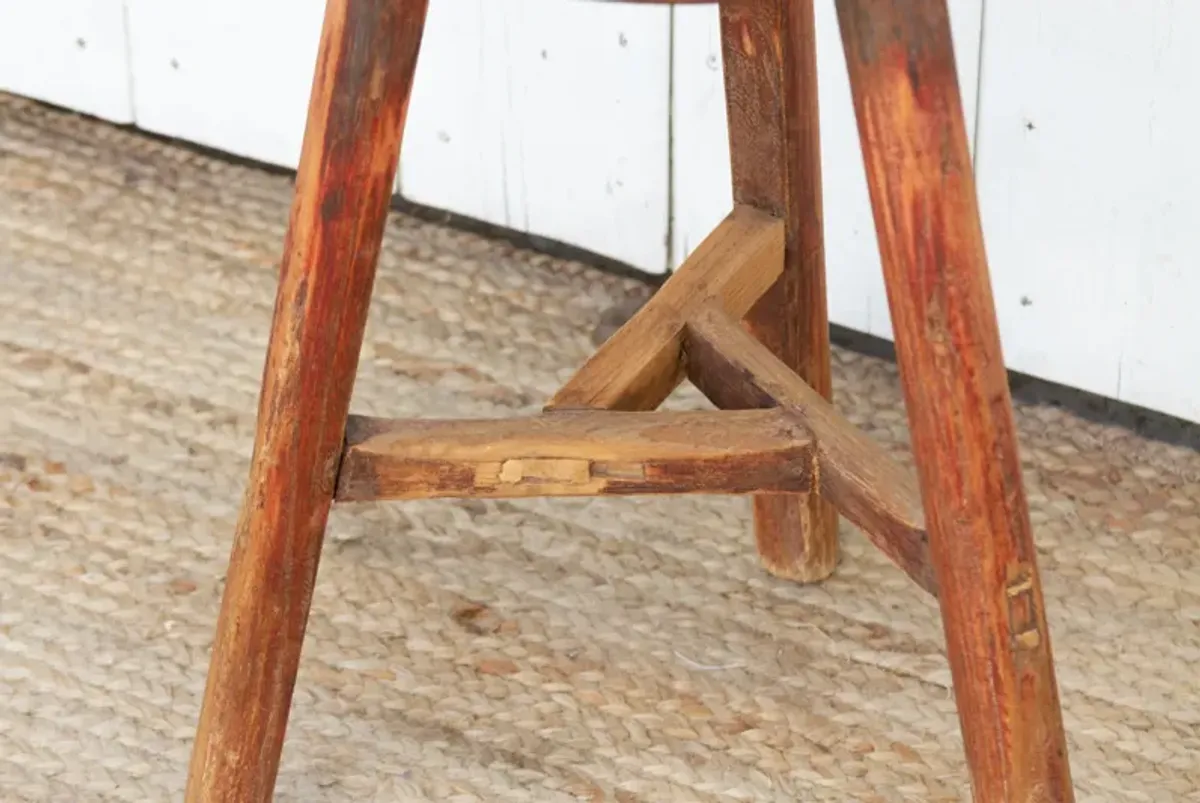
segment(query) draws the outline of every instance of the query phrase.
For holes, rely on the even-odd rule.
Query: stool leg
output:
[[[832,393],[824,259],[821,176],[813,0],[722,0],[720,7],[734,198],[737,203],[755,206],[787,221],[787,237],[783,275],[746,318],[751,331],[814,389],[828,399]],[[774,574],[803,582],[820,581],[832,573],[837,561],[837,514],[835,508],[814,492],[807,494],[762,494],[754,499],[756,540],[765,567]]]
[[[384,225],[392,193],[401,136],[428,0],[328,0],[260,397],[257,432],[248,486],[234,541],[187,787],[187,801],[255,803],[272,797],[326,521],[329,511]]]
[[[1027,503],[1022,481],[1013,415],[990,284],[945,0],[836,0],[885,275],[912,438],[917,461],[954,686],[976,802],[1073,801],[1066,744]]]

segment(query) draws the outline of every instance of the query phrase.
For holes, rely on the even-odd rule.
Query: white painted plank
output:
[[[497,225],[512,227],[505,188],[503,123],[508,93],[507,69],[500,44],[502,30],[484,11],[497,0],[434,0],[430,6],[400,159],[398,189],[407,200]]]
[[[830,319],[838,324],[889,339],[892,334],[843,51],[832,2],[817,0],[816,11],[826,249]],[[732,204],[718,19],[714,6],[679,7],[675,11],[674,233],[671,263],[676,267],[716,224]],[[974,133],[982,0],[950,0],[950,10],[961,85],[970,133]]]
[[[33,98],[120,123],[132,122],[133,117],[123,0],[0,0],[0,90]]]
[[[654,274],[666,271],[668,142],[670,18],[665,8],[646,8],[557,0],[439,0],[432,2],[401,162],[401,190],[406,199],[583,248]]]
[[[204,6],[182,0],[129,0],[139,125],[145,129],[291,169],[298,165],[325,0],[214,0]],[[506,223],[498,179],[502,166],[494,115],[488,115],[489,101],[503,105],[503,70],[488,69],[483,48],[483,0],[436,0],[431,5],[407,126],[398,185],[414,200],[495,223]]]
[[[1193,267],[1200,250],[1200,154],[1194,145],[1200,126],[1195,99],[1200,83],[1200,4],[1147,0],[1133,13],[1128,3],[1111,0],[1007,0],[987,5],[979,170],[979,184],[1007,363],[1016,370],[1200,422],[1200,375],[1190,368],[1200,363],[1200,320],[1194,305],[1200,294],[1200,274]]]
[[[667,9],[551,0],[433,0],[398,179],[401,191],[414,201],[576,245],[655,273],[666,269],[669,26]],[[272,164],[294,168],[298,160],[324,0],[215,0],[202,5],[185,0],[129,0],[138,124],[148,129]]]
[[[667,9],[557,0],[434,0],[421,57],[400,173],[400,191],[410,200],[583,248],[651,273],[665,272],[667,255],[669,143],[669,15]]]
[[[513,228],[576,245],[654,274],[666,271],[669,204],[670,20],[668,8],[604,3],[555,0],[488,0],[488,13],[504,31],[510,102],[504,119],[506,182]]]
[[[1115,69],[1120,60],[1113,59],[1103,80],[1126,81],[1119,103],[1108,93],[1102,115],[1097,107],[1076,120],[1082,140],[1101,126],[1111,126],[1113,117],[1123,120],[1120,139],[1114,136],[1105,158],[1111,161],[1127,160],[1140,165],[1139,182],[1123,193],[1114,182],[1107,191],[1128,209],[1122,220],[1139,245],[1137,262],[1120,268],[1136,278],[1129,306],[1130,318],[1122,351],[1119,399],[1200,423],[1200,326],[1196,300],[1200,299],[1200,225],[1200,150],[1195,146],[1200,135],[1200,109],[1195,101],[1200,92],[1200,5],[1156,0],[1140,10],[1138,40],[1147,44],[1132,73]],[[1106,28],[1111,50],[1127,49],[1129,9],[1120,4],[1108,3],[1101,19],[1112,23]]]
[[[128,6],[136,119],[139,127],[270,164],[294,168],[298,163],[324,8],[324,0],[151,0],[127,0]]]
[[[716,7],[681,7],[674,9],[673,35],[674,39],[672,129],[673,189],[672,216],[671,269],[677,268],[724,217],[732,206],[732,194],[720,33]]]

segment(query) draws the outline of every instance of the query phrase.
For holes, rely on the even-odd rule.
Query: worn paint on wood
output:
[[[977,802],[1073,801],[1057,687],[1007,381],[995,313],[945,0],[836,0],[889,296],[900,369],[939,591],[950,665]]]
[[[257,434],[246,494],[236,532],[185,798],[193,802],[266,803],[272,796],[327,517],[330,508],[348,409],[385,222],[427,0],[329,0],[321,39],[307,127],[284,254],[259,406]]]

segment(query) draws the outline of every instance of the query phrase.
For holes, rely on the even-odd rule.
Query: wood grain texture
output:
[[[707,310],[689,321],[685,343],[689,379],[715,404],[726,409],[782,406],[811,432],[815,442],[820,493],[863,532],[891,560],[925,590],[936,595],[936,582],[930,557],[920,498],[915,477],[887,454],[876,442],[840,415],[831,403],[809,386],[735,320],[718,310]]]
[[[187,788],[186,800],[246,803],[271,800],[344,432],[386,214],[389,208],[402,131],[426,10],[426,0],[329,0],[322,32],[300,167],[298,172],[260,398],[257,433],[247,490],[236,532]]]
[[[759,411],[653,412],[578,411],[500,420],[396,421],[351,417],[336,496],[339,501],[418,499],[445,497],[502,498],[647,494],[742,494],[762,490],[806,490],[812,483],[812,443],[807,431],[779,410]]]
[[[837,0],[837,7],[887,285],[900,369],[919,472],[956,696],[976,800],[984,803],[1074,800],[1051,649],[982,234],[945,0]]]
[[[707,304],[716,302],[733,315],[741,318],[776,280],[783,266],[784,226],[778,219],[750,207],[739,206],[701,243],[685,263],[624,326],[611,336],[547,404],[547,410],[575,409],[650,410],[662,403],[684,378],[681,351],[683,324],[689,314]]]
[[[747,321],[755,335],[824,397],[831,398],[832,388],[824,256],[814,8],[812,0],[723,0],[720,9],[734,202],[752,205],[786,221],[785,265],[780,279],[749,313]],[[815,493],[804,496],[765,495],[755,499],[756,539],[766,567],[778,575],[802,581],[822,580],[834,570],[837,559],[837,518],[835,508]]]

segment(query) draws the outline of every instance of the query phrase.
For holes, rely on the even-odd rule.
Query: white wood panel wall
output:
[[[1200,3],[1147,0],[1134,4],[1120,0],[1007,0],[987,3],[977,175],[1007,364],[1020,371],[1200,422],[1200,316],[1195,313],[1200,291],[1200,149],[1200,106]]]
[[[1192,309],[1200,291],[1200,227],[1200,152],[1191,144],[1200,133],[1194,100],[1200,82],[1200,4],[1144,0],[1135,13],[1121,0],[949,0],[1007,364],[1016,370],[1200,422],[1199,319]],[[678,264],[729,208],[727,137],[715,8],[656,8],[567,0],[433,0],[400,169],[399,189],[414,201],[581,246],[653,273]],[[0,0],[0,88],[272,164],[293,168],[298,158],[324,0]],[[832,0],[817,0],[825,207],[831,316],[836,323],[890,339],[891,331]]]
[[[325,0],[127,0],[135,111],[139,127],[266,163],[293,168],[298,164]]]
[[[431,9],[400,167],[399,188],[411,200],[582,247],[653,272],[666,271],[670,21],[668,9],[545,0],[435,0]],[[298,161],[325,0],[128,0],[135,104],[139,126],[267,163],[294,168]]]
[[[0,89],[76,110],[118,123],[128,123],[134,120],[130,88],[131,72],[129,63],[124,0],[0,0]]]
[[[509,105],[509,66],[503,36],[503,21],[487,11],[496,0],[434,0],[430,6],[400,161],[399,187],[407,199],[497,225],[513,226],[507,187],[504,125]]]
[[[556,0],[435,0],[414,94],[409,137],[401,163],[401,188],[409,199],[575,245],[659,274],[667,269],[671,15],[668,8]]]

